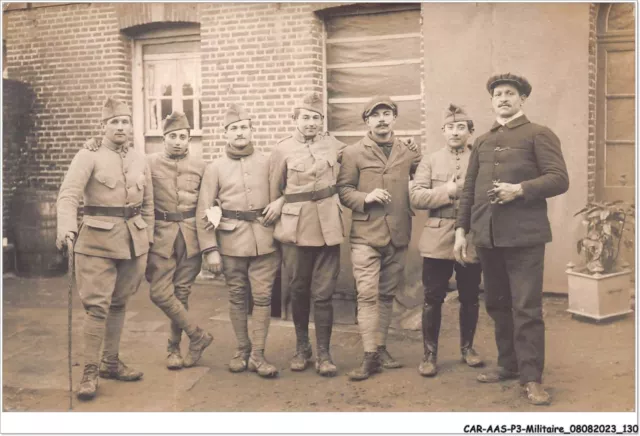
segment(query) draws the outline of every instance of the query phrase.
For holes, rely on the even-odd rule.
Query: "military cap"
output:
[[[233,123],[243,120],[250,120],[251,118],[247,111],[242,107],[235,104],[231,104],[225,115],[224,128]]]
[[[448,107],[444,113],[443,125],[451,123],[466,121],[470,121],[471,119],[464,109],[461,107],[452,103],[450,103]]]
[[[163,135],[173,131],[184,129],[191,129],[189,122],[185,114],[181,112],[174,111],[163,120]]]
[[[323,116],[324,116],[324,107],[322,98],[318,92],[314,92],[304,96],[302,100],[296,105],[295,109],[304,109],[316,112]]]
[[[102,119],[103,121],[119,116],[127,116],[131,117],[131,110],[127,104],[115,98],[109,97],[105,102],[102,111]]]
[[[393,110],[394,115],[398,116],[398,109],[396,103],[389,98],[391,97],[378,95],[373,97],[365,104],[362,115],[363,121],[379,106],[383,105],[388,107]]]
[[[526,78],[509,73],[499,74],[490,77],[487,82],[486,87],[489,93],[493,95],[493,90],[497,85],[502,84],[510,84],[516,87],[522,95],[529,96],[532,90],[532,87]]]

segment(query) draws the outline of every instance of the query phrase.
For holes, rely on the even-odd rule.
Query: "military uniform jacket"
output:
[[[148,252],[149,244],[153,242],[154,215],[153,208],[153,192],[151,186],[151,177],[145,157],[126,144],[121,148],[127,152],[117,151],[119,148],[105,138],[102,146],[95,153],[84,148],[78,152],[72,161],[60,189],[57,204],[57,219],[58,233],[78,232],[77,223],[77,211],[81,198],[84,198],[84,205],[114,207],[141,206],[141,214],[128,219],[123,217],[93,216],[85,214],[77,238],[74,251],[77,253],[114,259],[131,259],[131,246],[136,257]]]
[[[200,245],[203,251],[217,246],[221,254],[229,256],[248,257],[262,255],[274,252],[276,248],[273,238],[273,225],[267,227],[262,224],[262,217],[252,222],[231,218],[222,217],[216,231],[203,229],[206,223],[205,210],[214,205],[219,205],[223,210],[246,211],[265,208],[269,203],[269,161],[267,156],[256,150],[253,154],[239,159],[233,159],[224,155],[208,165],[204,173],[196,215]]]
[[[550,226],[547,215],[546,199],[566,192],[570,184],[558,137],[547,127],[532,123],[523,115],[508,122],[504,127],[496,122],[487,133],[477,138],[474,144],[464,185],[456,227],[461,227],[473,233],[473,240],[477,247],[514,247],[535,245],[550,242],[552,238]],[[524,196],[504,205],[490,204],[487,191],[491,189],[493,180],[510,183],[521,184]]]
[[[427,156],[423,157],[416,171],[414,178],[414,183],[410,190],[410,196],[411,206],[416,209],[428,210],[430,215],[425,222],[419,244],[419,250],[422,257],[454,260],[453,249],[455,238],[455,222],[459,207],[459,195],[461,195],[471,151],[471,146],[462,147],[456,150],[446,146]],[[455,200],[449,197],[446,186],[447,182],[455,178],[458,189]],[[472,244],[468,244],[467,253],[467,261],[475,263],[479,261],[476,256],[475,249]]]
[[[155,209],[160,212],[184,212],[196,209],[200,187],[206,164],[201,158],[188,154],[177,158],[171,157],[164,151],[147,156],[149,168],[152,176]],[[155,220],[154,243],[150,251],[165,258],[171,258],[176,237],[180,231],[186,243],[187,257],[190,258],[200,254],[195,217],[191,217],[179,222],[159,220]]]
[[[272,152],[270,162],[270,197],[272,202],[283,195],[316,191],[335,185],[339,169],[339,160],[341,152],[346,145],[330,136],[320,134],[311,140],[305,140],[304,136],[296,129],[294,134],[280,141]],[[278,241],[303,246],[333,246],[343,243],[344,231],[339,197],[337,193],[330,197],[314,201],[304,201],[284,204],[281,216],[275,227],[274,236]]]
[[[416,170],[422,155],[408,148],[396,137],[389,158],[373,140],[366,136],[358,142],[346,148],[342,158],[342,165],[338,179],[339,194],[342,203],[353,211],[350,239],[352,243],[364,244],[376,247],[383,247],[391,243],[397,247],[403,247],[409,244],[411,233],[411,217],[413,213],[410,208],[408,185],[410,175]],[[391,202],[385,206],[375,202],[365,206],[365,196],[376,188],[386,189],[391,194]]]

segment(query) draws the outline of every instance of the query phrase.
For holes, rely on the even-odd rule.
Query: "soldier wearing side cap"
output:
[[[226,114],[224,124],[226,141],[225,154],[206,167],[197,208],[197,221],[201,246],[204,252],[204,268],[214,273],[224,273],[229,293],[229,315],[239,346],[229,365],[230,372],[241,372],[248,369],[262,377],[275,377],[278,373],[277,367],[267,361],[264,354],[270,321],[272,291],[281,257],[273,240],[273,223],[279,215],[282,207],[282,200],[269,204],[269,159],[262,152],[255,150],[252,141],[252,127],[250,115],[241,106],[231,105]],[[247,310],[248,292],[252,294],[254,304],[253,308],[251,338],[249,334]],[[219,222],[210,222],[207,211],[215,207],[220,208]]]
[[[293,118],[297,127],[292,135],[281,140],[272,151],[270,162],[270,197],[272,201],[279,200],[284,201],[281,216],[275,227],[274,238],[282,243],[283,269],[289,278],[289,290],[291,294],[293,318],[296,334],[296,352],[290,363],[291,371],[302,371],[307,368],[312,352],[308,331],[311,301],[313,303],[317,345],[316,372],[323,376],[333,376],[338,372],[330,354],[330,343],[333,321],[332,297],[335,290],[340,267],[340,248],[344,233],[340,203],[336,187],[339,156],[344,144],[330,136],[322,134],[324,107],[319,95],[315,93],[306,96],[295,106]]]
[[[467,233],[471,231],[484,274],[486,308],[495,323],[495,334],[498,351],[498,367],[478,376],[478,381],[488,383],[518,378],[532,404],[541,405],[550,403],[550,396],[541,385],[545,350],[545,332],[542,310],[542,287],[545,244],[551,241],[552,237],[545,200],[568,191],[569,180],[558,137],[547,127],[530,122],[521,109],[530,95],[532,87],[524,77],[507,73],[490,77],[487,86],[497,118],[490,130],[475,141],[470,159],[457,217],[454,253],[457,261],[464,263],[467,257]]]
[[[468,245],[466,267],[455,261],[453,250],[455,235],[454,227],[459,205],[459,199],[464,181],[471,151],[468,141],[475,128],[472,120],[462,107],[452,104],[445,110],[442,130],[446,141],[445,147],[423,158],[419,165],[410,189],[411,205],[416,209],[429,210],[429,217],[425,222],[418,249],[423,259],[422,277],[424,289],[424,303],[422,315],[422,328],[424,348],[424,358],[418,369],[422,376],[435,376],[437,372],[437,357],[439,333],[441,322],[441,307],[448,290],[448,282],[455,269],[460,305],[459,314],[461,360],[472,367],[482,366],[483,362],[474,349],[473,343],[479,312],[478,296],[481,279],[481,267],[472,244]]]
[[[146,156],[152,178],[155,212],[154,243],[150,249],[146,271],[146,277],[150,284],[150,298],[166,315],[171,320],[167,351],[166,367],[173,370],[193,366],[199,361],[205,348],[209,346],[213,339],[212,335],[200,328],[194,318],[188,311],[188,302],[192,285],[201,269],[202,260],[196,225],[196,208],[200,187],[206,164],[201,158],[189,153],[190,135],[191,128],[185,113],[174,112],[163,120],[163,137],[164,151]],[[182,357],[180,346],[183,330],[190,340],[187,356]],[[99,139],[90,139],[84,147],[96,151],[101,145]]]
[[[338,188],[342,203],[353,211],[350,240],[353,272],[356,281],[358,308],[358,322],[363,341],[364,357],[361,366],[348,374],[351,380],[363,380],[384,368],[398,368],[403,366],[391,356],[385,347],[393,308],[393,300],[404,271],[405,256],[411,233],[411,215],[408,188],[410,177],[415,171],[421,159],[421,152],[407,147],[395,136],[393,129],[398,113],[398,106],[388,96],[375,96],[366,103],[362,115],[369,131],[364,138],[344,150],[338,180]]]
[[[129,138],[132,132],[130,108],[120,100],[108,98],[102,110],[103,146],[96,153],[82,148],[73,159],[61,186],[57,203],[57,248],[62,249],[68,239],[75,240],[75,274],[78,291],[85,310],[83,331],[84,341],[83,357],[84,363],[83,377],[77,389],[78,398],[86,401],[96,396],[99,376],[123,381],[133,381],[141,379],[144,373],[128,367],[119,359],[119,345],[125,318],[126,305],[129,297],[135,293],[144,277],[149,246],[153,241],[154,215],[150,173],[144,156],[130,147]],[[80,200],[84,200],[84,214],[82,224],[78,230],[77,211]],[[103,352],[100,360],[100,349],[103,344]]]

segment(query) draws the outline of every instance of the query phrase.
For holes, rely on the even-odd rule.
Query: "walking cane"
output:
[[[66,238],[68,262],[68,366],[69,388],[69,410],[73,410],[72,372],[72,304],[74,277],[75,279],[74,270],[74,241],[70,238]]]

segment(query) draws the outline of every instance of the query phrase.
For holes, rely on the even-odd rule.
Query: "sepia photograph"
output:
[[[637,2],[326,2],[2,2],[2,432],[303,433],[638,433],[636,258],[637,78]]]

